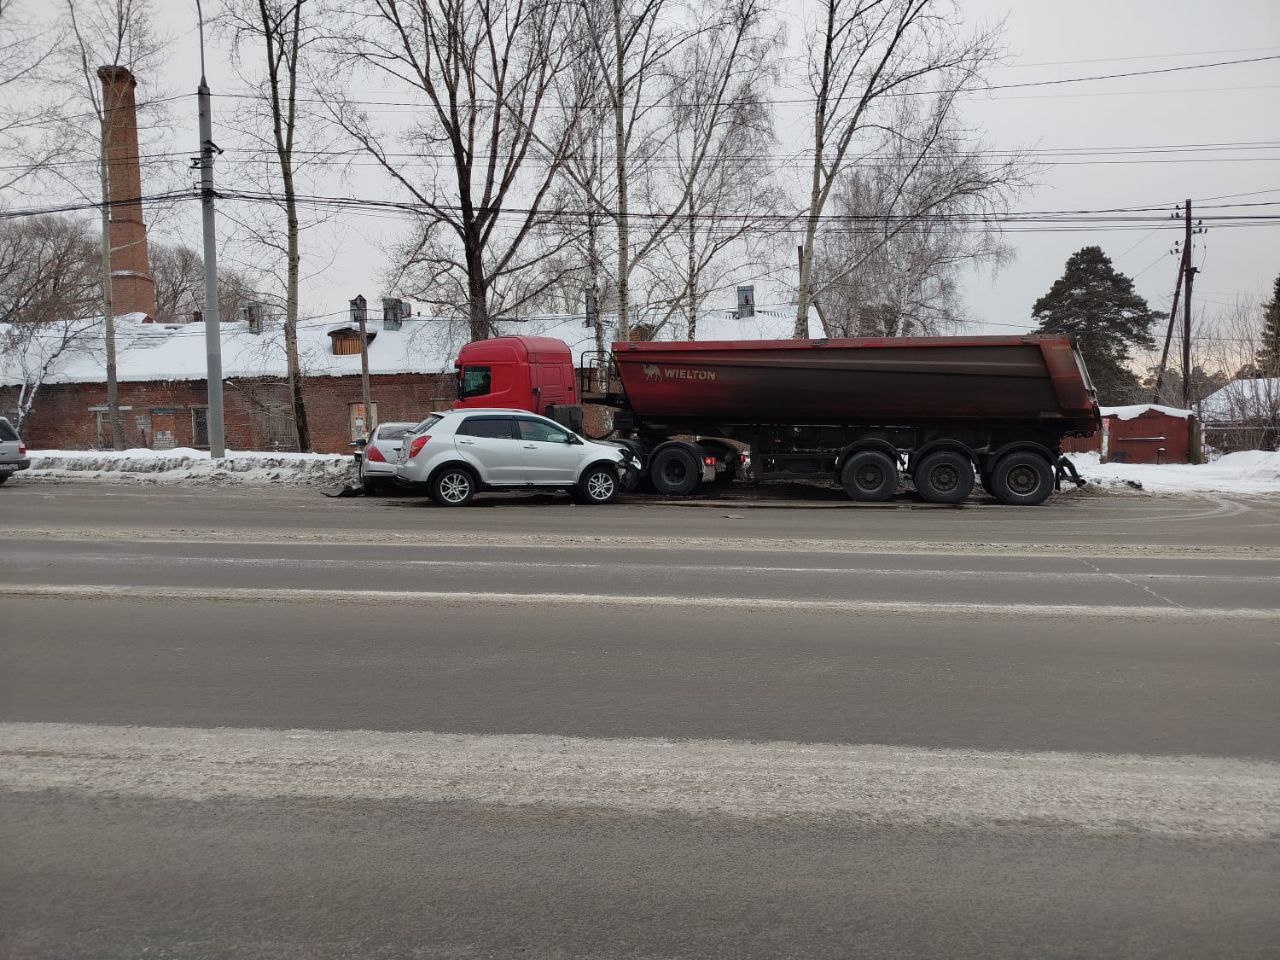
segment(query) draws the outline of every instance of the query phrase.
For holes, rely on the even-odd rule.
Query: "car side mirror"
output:
[[[568,443],[571,445],[581,445],[585,442],[581,438],[574,434],[568,434]]]

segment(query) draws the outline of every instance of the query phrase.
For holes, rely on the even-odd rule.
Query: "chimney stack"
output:
[[[150,275],[145,226],[143,215],[135,98],[136,79],[127,68],[119,66],[100,66],[97,73],[102,83],[106,141],[103,146],[108,174],[108,196],[110,203],[109,239],[111,250],[112,298],[116,314],[143,313],[150,321],[155,319],[156,304],[154,283]]]

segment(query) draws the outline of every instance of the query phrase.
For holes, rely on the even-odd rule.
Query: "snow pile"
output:
[[[1151,465],[1147,464],[1101,463],[1097,453],[1070,454],[1070,458],[1083,478],[1104,488],[1121,490],[1140,489],[1154,493],[1190,493],[1280,494],[1280,452],[1243,451],[1225,455],[1212,462],[1198,465],[1184,464]]]
[[[1100,414],[1104,417],[1114,417],[1120,420],[1126,421],[1134,419],[1150,411],[1162,413],[1171,417],[1186,419],[1192,415],[1192,410],[1171,407],[1155,404],[1136,404],[1135,405],[1104,407],[1100,407]]]
[[[207,483],[293,485],[341,483],[351,478],[354,459],[350,455],[268,452],[228,452],[224,458],[212,459],[208,452],[189,448],[158,450],[140,448],[121,451],[36,450],[30,452],[31,468],[23,472],[22,477],[76,480],[93,479],[125,481],[153,484],[203,484]]]

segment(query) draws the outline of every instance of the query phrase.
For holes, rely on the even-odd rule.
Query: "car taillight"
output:
[[[386,459],[378,447],[371,444],[366,447],[365,452],[365,459],[370,462],[386,463]]]
[[[24,456],[27,452],[25,447],[26,446],[20,443],[18,449],[18,456]]]
[[[703,459],[704,464],[708,466],[714,466],[716,463],[716,457],[712,456],[705,456]]]
[[[412,458],[416,456],[430,439],[430,435],[422,435],[413,438],[410,444],[407,457]]]

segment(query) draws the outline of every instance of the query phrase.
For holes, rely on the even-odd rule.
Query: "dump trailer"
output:
[[[1000,502],[1027,505],[1042,503],[1065,479],[1080,480],[1060,451],[1063,436],[1086,436],[1101,428],[1096,396],[1081,356],[1067,338],[1024,336],[615,343],[607,357],[584,355],[575,370],[569,347],[549,338],[506,337],[466,344],[457,360],[460,406],[510,406],[542,413],[580,430],[583,402],[613,408],[613,439],[631,448],[642,465],[640,477],[660,495],[689,495],[704,483],[775,478],[827,478],[837,481],[854,500],[889,500],[907,478],[926,501],[954,504],[968,497],[977,481]],[[565,368],[554,376],[542,368],[550,365]],[[556,386],[540,391],[538,382]]]

